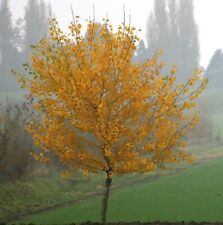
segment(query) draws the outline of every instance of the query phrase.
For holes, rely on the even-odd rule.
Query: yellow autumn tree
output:
[[[69,34],[65,34],[59,27],[56,19],[51,19],[49,23],[49,37],[42,39],[34,48],[31,57],[31,66],[24,65],[29,72],[29,76],[17,73],[19,82],[32,93],[35,99],[34,107],[40,116],[28,124],[27,128],[42,151],[36,158],[46,161],[48,152],[54,152],[69,169],[82,170],[86,173],[91,172],[104,172],[106,176],[105,189],[102,206],[102,223],[106,222],[107,205],[112,178],[116,175],[136,172],[141,173],[151,171],[166,163],[178,162],[182,160],[190,160],[190,155],[185,151],[186,143],[182,138],[197,122],[198,118],[191,109],[195,107],[195,100],[205,87],[207,81],[200,79],[201,70],[197,69],[194,74],[185,84],[176,83],[176,66],[172,68],[168,75],[163,75],[161,71],[164,65],[160,60],[160,52],[142,64],[133,62],[133,58],[138,41],[137,30],[133,27],[124,23],[118,27],[117,31],[113,31],[113,27],[106,18],[101,25],[88,19],[87,32],[83,35],[82,25],[77,16],[69,26]]]

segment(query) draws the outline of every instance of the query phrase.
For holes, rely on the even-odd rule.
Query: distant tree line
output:
[[[36,151],[31,136],[25,131],[25,124],[32,114],[32,108],[25,99],[23,103],[20,101],[15,103],[15,100],[7,98],[7,93],[22,91],[15,78],[10,73],[11,69],[17,69],[21,71],[23,63],[29,62],[30,45],[38,42],[41,38],[47,34],[48,20],[47,14],[48,10],[43,0],[28,0],[25,10],[24,18],[20,18],[14,21],[9,6],[9,0],[0,0],[0,95],[1,99],[0,106],[0,183],[7,181],[12,181],[23,178],[33,170],[38,165],[30,154],[30,152]]]
[[[19,90],[19,86],[16,81],[14,77],[10,76],[10,70],[15,68],[19,68],[23,63],[28,61],[28,57],[30,49],[30,45],[37,42],[42,36],[46,35],[47,29],[47,8],[43,0],[29,0],[25,8],[25,14],[24,18],[19,19],[13,23],[12,16],[9,6],[9,0],[0,0],[0,92],[10,92]]]
[[[206,70],[205,76],[209,79],[208,91],[209,90],[214,90],[216,91],[223,90],[223,53],[221,49],[217,49],[214,53],[212,57]]]
[[[141,40],[136,53],[135,60],[141,62],[155,54],[158,49],[162,49],[164,53],[163,60],[167,65],[166,72],[174,63],[177,67],[179,81],[185,81],[193,72],[194,68],[199,66],[199,48],[198,31],[194,16],[193,0],[156,0],[154,3],[154,8],[148,17],[146,29],[146,37],[145,41]],[[44,0],[28,0],[25,10],[25,14],[23,18],[19,18],[17,21],[13,21],[9,6],[9,0],[0,0],[0,76],[1,80],[0,85],[0,92],[11,92],[21,90],[14,77],[10,75],[10,70],[16,68],[21,68],[22,63],[27,62],[30,51],[30,45],[38,42],[42,37],[46,35],[48,23],[47,21],[48,15],[48,10]],[[223,59],[222,52],[219,48],[214,54],[207,69],[206,76],[211,80],[208,89],[216,87],[220,88],[221,72],[223,69]]]
[[[163,59],[167,66],[167,72],[169,67],[173,64],[177,65],[178,75],[179,81],[185,81],[193,72],[194,68],[199,66],[199,48],[198,31],[196,23],[194,19],[194,9],[192,0],[155,0],[154,3],[154,8],[149,17],[147,22],[146,35],[146,45],[142,40],[138,47],[138,51],[136,57],[137,61],[142,61],[151,56],[154,55],[157,50],[161,48],[164,52]]]
[[[155,54],[157,50],[162,49],[164,54],[163,57],[163,61],[167,64],[167,68],[174,64],[177,66],[178,74],[178,81],[185,81],[193,72],[194,68],[199,66],[200,55],[199,50],[198,29],[194,17],[194,13],[193,0],[156,0],[154,3],[154,8],[148,17],[146,29],[146,37],[145,41],[141,40],[136,53],[135,60],[142,63],[146,58],[151,57]],[[217,49],[214,53],[207,67],[204,75],[210,80],[206,91],[218,91],[222,89],[223,85],[223,53],[221,49]]]

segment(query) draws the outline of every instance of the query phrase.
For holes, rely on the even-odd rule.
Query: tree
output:
[[[199,66],[199,50],[198,33],[197,26],[194,19],[193,8],[193,0],[178,1],[180,0],[171,0],[167,1],[163,0],[159,0],[154,2],[154,11],[150,15],[147,24],[147,28],[146,39],[148,48],[147,50],[147,54],[150,58],[160,47],[164,52],[164,56],[163,58],[167,65],[165,71],[163,72],[167,72],[171,66],[171,65],[176,64],[178,68],[178,80],[184,83],[193,72],[194,68]]]
[[[0,38],[1,56],[1,66],[6,66],[8,63],[9,54],[11,54],[12,50],[12,45],[11,43],[13,34],[12,33],[11,12],[10,14],[8,3],[8,1],[6,0],[2,0],[1,2],[0,15],[1,29]]]
[[[165,59],[167,51],[168,41],[168,32],[169,34],[168,27],[168,15],[166,9],[166,1],[162,0],[156,0],[158,1],[154,1],[154,12],[151,13],[147,24],[147,29],[146,38],[148,49],[148,56],[151,57],[154,55],[157,50],[161,48],[165,51],[164,58]]]
[[[223,80],[222,76],[223,72],[223,54],[221,49],[217,49],[214,53],[212,57],[206,70],[205,75],[210,81],[210,85],[208,87],[209,90],[221,90],[222,88],[222,84]]]
[[[146,61],[147,58],[146,49],[145,45],[143,40],[141,40],[138,45],[137,47],[136,54],[134,58],[134,60],[141,63]]]
[[[168,15],[169,25],[167,38],[168,40],[168,49],[169,51],[165,54],[168,54],[168,61],[170,64],[174,64],[174,63],[179,66],[180,61],[180,57],[181,53],[179,52],[180,40],[179,33],[178,18],[178,5],[176,1],[177,0],[169,0],[168,2],[168,6],[169,10]],[[163,50],[166,51],[168,50]],[[179,75],[179,70],[178,73]]]
[[[14,83],[12,79],[13,78],[8,75],[12,65],[13,66],[16,67],[18,59],[18,52],[16,48],[13,44],[14,38],[11,15],[8,4],[8,0],[1,0],[0,3],[1,3],[0,12],[0,28],[1,26],[0,33],[0,73],[1,78],[0,87],[1,91],[6,91],[6,89],[12,89],[16,84],[15,80]]]
[[[87,26],[87,35],[82,36],[82,26],[77,16],[69,26],[70,34],[65,35],[59,27],[55,19],[51,20],[49,37],[41,40],[34,48],[31,59],[32,66],[24,65],[32,77],[17,73],[18,78],[24,87],[29,89],[35,99],[35,109],[41,114],[40,118],[32,121],[27,127],[28,131],[32,134],[36,144],[43,150],[36,158],[44,161],[48,160],[48,152],[54,152],[67,166],[69,171],[76,169],[84,170],[85,175],[89,172],[97,173],[103,171],[106,175],[105,190],[102,207],[102,223],[106,223],[106,215],[110,186],[114,175],[137,172],[141,173],[153,170],[161,165],[168,163],[191,159],[190,154],[186,152],[185,147],[186,143],[181,139],[198,121],[197,115],[188,112],[195,106],[194,101],[204,88],[206,83],[199,79],[200,70],[196,69],[196,74],[184,84],[175,85],[175,66],[168,75],[164,76],[159,72],[163,66],[159,61],[159,53],[142,64],[132,62],[138,39],[135,28],[124,23],[118,27],[117,33],[113,31],[112,25],[106,19],[101,26],[90,19]],[[190,90],[194,83],[201,83],[197,90]]]
[[[45,34],[46,36],[48,22],[47,21],[47,13],[46,6],[42,0],[29,0],[25,9],[25,34],[24,47],[25,57],[27,57],[30,53],[30,45],[33,43],[37,43]]]
[[[24,103],[17,104],[10,102],[6,99],[0,106],[0,126],[1,124],[0,133],[0,183],[10,181],[14,181],[25,177],[28,173],[32,171],[35,164],[35,162],[30,154],[30,150],[34,152],[35,148],[30,134],[26,130],[24,126],[28,120],[32,117],[33,113],[31,102],[32,98],[31,96],[26,96],[29,98]]]
[[[215,132],[213,124],[213,117],[215,113],[212,112],[213,108],[211,104],[210,105],[210,100],[205,96],[204,95],[198,100],[197,105],[197,107],[202,114],[202,119],[201,117],[198,126],[195,127],[187,136],[189,145],[205,145],[208,143],[215,143],[215,141],[213,137]]]
[[[179,48],[180,58],[181,60],[179,66],[179,70],[181,70],[182,75],[184,81],[186,77],[187,76],[192,73],[193,69],[199,65],[199,46],[198,33],[197,26],[194,19],[194,13],[193,0],[186,0],[184,1],[179,1],[178,21],[179,23],[179,37],[180,43]]]

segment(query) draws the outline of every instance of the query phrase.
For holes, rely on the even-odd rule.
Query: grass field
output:
[[[11,182],[0,185],[0,221],[10,221],[15,218],[45,210],[73,202],[89,198],[96,195],[101,195],[104,189],[103,184],[105,179],[104,174],[92,174],[88,176],[83,176],[82,174],[78,173],[67,179],[61,178],[58,173],[55,173],[47,176],[31,177],[22,181]],[[139,176],[138,174],[132,174],[121,177],[117,177],[113,186],[113,188],[119,188],[131,185],[136,182],[140,182],[145,179],[150,180],[160,174],[164,175],[173,171],[156,171],[151,173]]]
[[[21,181],[11,182],[0,185],[0,221],[8,221],[14,218],[19,217],[58,206],[88,198],[94,195],[101,195],[103,191],[104,174],[84,176],[78,173],[68,179],[63,179],[56,173],[46,176],[32,176]],[[185,167],[192,166],[189,164],[182,163],[175,165],[170,165],[174,170],[157,170],[151,173],[141,175],[137,174],[131,174],[115,178],[113,184],[113,188],[121,188],[129,186],[133,184],[152,180],[157,177],[164,176],[171,173],[177,173],[175,171]],[[191,151],[197,155],[195,162],[200,161],[209,160],[210,156],[223,156],[222,147],[206,146],[191,147]]]
[[[223,205],[223,158],[219,158],[202,164],[194,165],[179,173],[167,176],[163,176],[159,179],[152,181],[138,184],[124,189],[113,191],[110,198],[108,216],[109,222],[122,221],[153,221],[157,220],[174,221],[223,221],[223,215],[222,211]],[[37,224],[62,224],[66,223],[88,221],[86,220],[96,221],[100,221],[100,215],[101,197],[94,197],[79,204],[63,207],[38,214],[16,222],[33,222]]]
[[[58,173],[47,176],[39,176],[31,177],[23,181],[10,182],[5,184],[0,184],[0,221],[7,221],[12,218],[17,217],[39,211],[48,208],[53,207],[56,205],[66,203],[72,200],[73,201],[86,198],[101,190],[102,186],[97,185],[102,183],[99,181],[100,177],[96,176],[92,179],[93,175],[88,177],[77,174],[72,177],[68,179],[64,179],[60,177]]]

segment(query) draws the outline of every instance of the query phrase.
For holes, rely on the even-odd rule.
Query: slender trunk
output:
[[[105,189],[103,198],[102,203],[101,219],[101,223],[104,224],[106,224],[106,218],[107,210],[109,195],[110,187],[112,180],[112,179],[109,175],[108,173],[107,176],[105,183]]]

